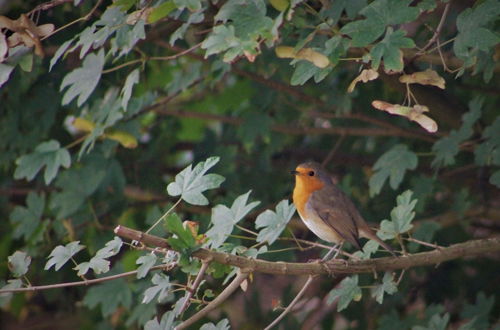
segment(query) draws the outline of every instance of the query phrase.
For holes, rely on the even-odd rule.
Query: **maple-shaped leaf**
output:
[[[69,153],[65,148],[61,148],[59,142],[51,139],[50,141],[44,142],[38,145],[32,153],[22,156],[16,160],[17,167],[14,174],[14,178],[17,179],[25,178],[30,182],[44,166],[45,167],[44,176],[45,183],[48,185],[56,176],[61,166],[68,168],[71,164],[71,158]]]
[[[372,69],[377,70],[382,60],[384,64],[384,70],[387,72],[398,72],[402,71],[404,67],[403,58],[403,53],[400,48],[412,48],[416,46],[412,39],[405,37],[406,32],[402,30],[398,30],[394,32],[392,27],[388,27],[384,39],[378,43],[371,49],[370,53],[372,57]]]
[[[276,207],[276,211],[267,210],[260,214],[257,218],[255,222],[257,229],[262,228],[258,233],[257,242],[266,242],[271,245],[279,236],[284,229],[295,212],[295,207],[293,204],[289,204],[288,200],[282,200]]]
[[[60,245],[53,249],[46,264],[44,269],[47,270],[54,266],[55,270],[57,271],[74,255],[80,251],[86,246],[80,245],[80,241],[75,241],[69,243],[64,246]]]
[[[74,70],[65,76],[61,84],[60,91],[69,86],[69,88],[65,93],[62,100],[62,105],[68,105],[74,98],[78,96],[77,105],[80,107],[92,93],[97,85],[100,79],[105,60],[103,48],[97,54],[91,53],[86,56],[81,67]]]
[[[212,157],[204,161],[197,164],[193,169],[191,164],[175,176],[175,181],[171,183],[167,186],[167,191],[170,196],[181,196],[182,199],[187,202],[194,205],[207,205],[208,201],[202,193],[206,190],[218,188],[225,178],[217,174],[204,174],[219,161],[219,157]]]
[[[247,204],[248,198],[251,192],[250,190],[246,193],[237,197],[230,208],[223,205],[216,205],[212,210],[211,223],[214,225],[206,232],[206,236],[210,239],[209,245],[213,248],[221,246],[233,230],[234,226],[248,214],[253,208],[257,206],[260,202],[254,202]]]

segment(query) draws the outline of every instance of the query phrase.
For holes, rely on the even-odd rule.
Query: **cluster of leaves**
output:
[[[30,12],[39,2],[13,0],[5,16],[0,16],[0,132],[1,186],[13,198],[1,200],[3,214],[11,221],[1,224],[0,256],[7,260],[12,276],[0,269],[6,280],[3,289],[19,288],[32,282],[50,282],[54,272],[69,282],[77,276],[98,278],[135,270],[137,279],[105,281],[77,294],[87,309],[101,308],[99,321],[112,326],[140,324],[149,329],[169,328],[179,321],[185,300],[177,293],[180,283],[188,283],[202,265],[190,255],[200,246],[253,258],[276,260],[300,260],[279,237],[288,234],[285,227],[305,236],[292,220],[295,208],[287,199],[292,183],[286,172],[309,155],[324,160],[331,150],[336,168],[346,174],[340,185],[361,204],[370,221],[382,221],[378,235],[414,253],[423,249],[421,245],[403,242],[410,237],[426,242],[450,243],[473,238],[466,225],[473,220],[444,225],[432,220],[413,222],[416,211],[420,218],[454,212],[467,219],[473,204],[485,204],[474,209],[490,209],[489,200],[500,184],[500,122],[493,97],[486,92],[498,84],[494,73],[499,61],[495,48],[500,39],[495,29],[500,8],[498,0],[471,1],[469,9],[447,1],[355,0],[325,1],[247,0],[213,2],[200,0],[158,0],[76,1]],[[392,326],[445,328],[454,319],[468,319],[464,328],[487,328],[495,297],[479,294],[475,305],[461,304],[462,311],[451,315],[441,306],[427,308],[424,318],[398,310],[410,303],[404,277],[398,289],[396,274],[387,273],[372,286],[373,277],[351,276],[329,292],[328,299],[351,320],[376,317],[380,328]],[[156,221],[163,223],[152,232],[164,236],[177,253],[145,252],[123,248],[123,242],[110,231],[118,223],[143,230]],[[372,285],[371,297],[383,304],[381,313],[349,304],[362,298],[365,285]],[[224,284],[237,272],[230,267],[211,264],[206,273]],[[16,315],[25,301],[10,294],[1,294],[0,304]],[[206,281],[195,294],[195,300],[205,303],[219,290]],[[453,297],[472,297],[470,290],[489,292],[488,287],[453,288]],[[450,180],[440,174],[445,171],[469,171],[471,180]],[[377,243],[370,240],[356,256],[369,259],[377,250]],[[202,329],[227,329],[228,319],[200,325]],[[444,68],[419,61],[420,55],[440,57]],[[457,270],[443,275],[455,282],[472,279]],[[179,266],[168,276],[155,268],[162,264]],[[343,135],[335,148],[327,135],[332,132]],[[170,306],[163,316],[155,316],[157,303]],[[343,129],[361,117],[372,119],[355,122],[353,137]],[[386,131],[371,137],[369,123]],[[441,291],[442,297],[427,298],[426,302],[443,302],[448,292]],[[485,280],[488,267],[472,266]],[[434,35],[436,47],[421,49]],[[444,24],[440,32],[426,28],[438,25],[442,17]],[[220,160],[210,155],[221,156],[217,174],[208,173]],[[447,62],[458,73],[455,77],[448,74]],[[360,171],[359,160],[374,167]],[[29,188],[24,202],[15,196]],[[176,204],[158,206],[167,198]],[[315,115],[312,106],[328,113]],[[469,102],[469,110],[454,105]],[[394,92],[393,87],[402,88],[406,94]],[[250,201],[250,193],[261,201]],[[247,218],[256,218],[250,227]],[[38,261],[49,255],[46,264]],[[424,281],[421,286],[433,291]]]

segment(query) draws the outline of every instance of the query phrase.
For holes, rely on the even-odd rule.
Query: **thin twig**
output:
[[[167,217],[170,213],[182,200],[182,198],[180,197],[169,210],[167,210],[152,226],[144,233],[147,234],[154,228],[163,220]]]
[[[175,328],[175,330],[180,330],[185,329],[193,324],[202,318],[206,315],[211,311],[218,307],[221,303],[228,299],[231,294],[238,289],[242,282],[248,278],[249,274],[250,273],[239,271],[237,275],[229,285],[213,300],[206,306],[201,310],[195,314]]]
[[[104,0],[98,0],[94,7],[84,16],[77,19],[67,24],[66,24],[59,28],[53,31],[49,34],[40,39],[40,40],[44,40],[57,33],[79,22],[89,20],[90,18],[94,13],[102,2]]]
[[[34,286],[27,287],[23,288],[11,289],[6,289],[0,290],[0,294],[8,293],[27,292],[39,291],[53,289],[68,287],[81,286],[99,283],[133,275],[137,274],[138,270],[133,270],[135,271],[131,271],[114,275],[88,280],[72,282],[60,283],[48,285]],[[164,269],[171,269],[172,264],[164,264],[162,265],[155,266],[149,269],[151,270]]]
[[[445,6],[444,10],[439,23],[432,37],[423,48],[418,51],[408,62],[410,63],[417,57],[424,54],[438,39],[442,29],[450,8],[451,2],[448,2]]]
[[[139,63],[143,63],[149,60],[158,61],[167,61],[171,60],[176,59],[191,52],[195,50],[201,46],[201,42],[192,47],[176,54],[168,56],[154,56],[150,57],[146,56],[141,58],[129,61],[108,69],[102,71],[103,74],[105,74],[116,71],[125,67],[133,65]]]
[[[440,249],[445,248],[441,246],[436,244],[426,242],[416,239],[412,237],[407,237],[409,238],[403,238],[406,240],[412,242],[429,247],[436,249]]]
[[[299,300],[304,294],[307,289],[313,281],[313,279],[318,275],[310,275],[302,288],[296,296],[292,301],[280,315],[267,326],[264,330],[268,330],[275,326],[276,325],[290,312],[293,307]]]
[[[339,148],[341,144],[345,137],[344,135],[340,135],[340,136],[337,140],[334,146],[330,151],[327,156],[323,161],[321,165],[324,167],[333,159],[333,157]]]
[[[268,325],[264,330],[269,330],[280,322],[292,309],[303,295],[312,282],[313,280],[317,275],[310,275],[305,283],[299,292],[296,296],[292,301],[279,316]],[[334,248],[331,248],[329,252],[321,259],[321,263],[322,262],[326,261],[334,250]],[[341,245],[337,251],[337,254],[341,249]]]
[[[184,298],[185,299],[181,308],[179,314],[183,314],[185,310],[189,307],[191,298],[193,295],[197,290],[210,263],[211,262],[207,259],[202,261],[202,264],[195,280],[192,286],[188,289]]]
[[[29,16],[35,13],[36,12],[47,10],[65,3],[73,2],[73,0],[54,0],[52,1],[46,2],[38,5],[33,9],[29,12],[26,14]]]

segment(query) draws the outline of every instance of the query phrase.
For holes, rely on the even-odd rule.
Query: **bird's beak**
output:
[[[298,171],[294,170],[293,169],[290,173],[293,175],[297,175],[300,173]]]

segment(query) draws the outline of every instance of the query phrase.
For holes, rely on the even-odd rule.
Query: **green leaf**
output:
[[[359,276],[355,275],[350,277],[346,277],[339,285],[328,293],[327,298],[327,304],[332,304],[338,297],[337,310],[339,312],[347,308],[351,301],[358,301],[362,298],[362,293],[361,289],[358,285],[358,277]]]
[[[214,249],[222,245],[230,234],[231,234],[235,225],[240,221],[255,207],[261,203],[259,202],[254,202],[247,204],[248,198],[251,192],[251,190],[245,194],[238,196],[234,201],[230,209],[223,205],[216,205],[212,210],[211,222],[213,225],[206,233],[206,235],[209,239],[209,246]]]
[[[496,170],[491,176],[489,180],[489,183],[498,187],[499,189],[500,187],[500,170]]]
[[[398,290],[397,285],[394,281],[393,276],[390,272],[386,272],[383,277],[382,284],[376,287],[372,294],[372,298],[373,296],[379,304],[383,304],[384,293],[390,294],[391,295],[397,292]]]
[[[158,295],[157,302],[161,304],[170,293],[171,284],[167,275],[159,273],[161,274],[154,274],[151,281],[154,285],[144,291],[144,297],[141,303],[145,304],[151,302]]]
[[[316,74],[322,70],[316,66],[312,63],[308,61],[301,60],[297,64],[295,68],[294,72],[291,78],[291,85],[297,86],[298,85],[302,85],[305,83]]]
[[[95,256],[91,258],[89,262],[85,262],[78,264],[75,268],[75,270],[78,270],[78,276],[82,276],[86,274],[90,268],[93,270],[95,274],[107,273],[110,269],[110,261],[106,259],[117,254],[120,250],[123,243],[119,237],[115,236],[113,240],[107,242],[105,246],[99,250],[97,252]]]
[[[28,272],[29,266],[31,262],[31,257],[29,256],[24,252],[20,251],[16,251],[15,253],[8,257],[8,266],[14,277],[18,278],[23,276]]]
[[[51,139],[50,141],[44,142],[38,145],[32,153],[22,156],[16,160],[17,167],[14,174],[14,179],[20,179],[25,178],[29,181],[33,180],[33,179],[41,169],[45,166],[44,177],[45,183],[48,185],[56,176],[61,166],[68,168],[71,164],[71,158],[69,153],[65,148],[61,148],[59,142]]]
[[[193,170],[191,164],[175,176],[175,181],[167,185],[167,191],[170,196],[181,196],[182,199],[187,202],[194,205],[207,205],[208,201],[202,193],[203,191],[211,189],[218,188],[225,179],[221,176],[216,174],[209,174],[205,175],[205,173],[219,161],[219,157],[211,157],[205,161],[197,164]]]
[[[152,266],[153,267],[156,263],[157,259],[158,259],[154,253],[149,253],[149,254],[142,256],[137,259],[136,264],[141,265],[137,270],[137,278],[139,279],[145,277],[148,273]]]
[[[251,1],[241,0],[233,0],[225,3],[221,8],[215,17],[215,21],[221,21],[226,24],[231,21],[235,31],[235,36],[242,39],[253,39],[271,30],[274,21],[269,17],[266,16],[266,5],[264,1],[260,0]]]
[[[359,12],[367,18],[364,20],[359,20],[351,22],[343,26],[340,32],[349,35],[352,39],[352,47],[363,47],[373,42],[381,36],[388,25],[401,24],[415,20],[419,14],[418,8],[410,6],[411,0],[376,0]]]
[[[80,241],[74,241],[69,243],[64,246],[60,245],[53,249],[51,253],[48,258],[50,258],[43,269],[48,270],[53,266],[57,272],[68,260],[85,247],[84,245],[79,245]]]
[[[389,178],[391,189],[397,189],[403,180],[406,170],[414,170],[418,164],[418,158],[415,153],[409,150],[406,145],[396,145],[390,150],[383,154],[377,161],[374,166],[374,173],[369,181],[370,192],[370,196],[377,195],[381,190],[387,179]]]
[[[60,189],[51,195],[50,206],[56,213],[57,218],[60,219],[70,216],[80,209],[88,197],[96,191],[102,183],[106,176],[107,172],[111,171],[112,168],[108,161],[99,157],[91,157],[78,167],[74,167],[60,174],[56,180],[55,185]]]
[[[230,328],[229,321],[228,319],[224,319],[220,321],[215,325],[212,323],[206,323],[201,326],[200,330],[229,330]]]
[[[121,103],[122,107],[126,110],[132,93],[133,86],[139,82],[139,69],[134,69],[127,77],[125,83],[121,91],[122,100]]]
[[[415,216],[415,212],[413,210],[417,202],[417,199],[412,200],[412,190],[407,190],[397,197],[397,205],[391,212],[391,221],[387,220],[384,220],[381,222],[380,229],[377,234],[383,240],[396,238],[395,237],[412,229],[414,227],[411,223]]]
[[[126,309],[130,308],[132,301],[132,293],[126,281],[123,278],[119,278],[112,281],[107,281],[102,284],[92,286],[87,292],[83,300],[83,305],[91,309],[100,305],[100,308],[102,316],[107,317],[114,313],[121,305]]]
[[[463,309],[460,315],[463,319],[470,319],[467,325],[470,329],[490,329],[489,316],[492,309],[494,305],[495,300],[495,296],[487,297],[483,292],[479,292],[477,295],[475,304],[466,304]]]
[[[254,113],[253,112],[242,116],[243,122],[240,126],[238,131],[238,135],[243,143],[246,149],[250,151],[256,139],[260,137],[263,141],[269,141],[269,137],[270,129],[272,124],[272,120],[267,114]]]
[[[174,0],[174,2],[179,9],[188,8],[188,10],[193,12],[198,11],[202,9],[202,4],[201,0]]]
[[[205,58],[213,54],[217,54],[229,49],[240,45],[240,41],[236,38],[234,26],[231,25],[227,26],[223,25],[219,25],[214,27],[211,34],[202,42],[201,48],[206,49]]]
[[[500,12],[499,0],[487,0],[473,8],[469,8],[463,11],[458,15],[456,23],[458,31],[456,38],[453,45],[453,49],[457,57],[465,61],[465,67],[472,66],[475,62],[473,58],[477,50],[481,50],[487,52],[500,42],[500,37],[495,32],[485,27],[496,20]]]
[[[427,326],[416,326],[412,327],[412,330],[446,330],[449,320],[449,314],[447,313],[442,317],[438,314],[433,315],[429,322],[428,322]]]
[[[72,39],[68,40],[65,42],[59,47],[50,61],[49,69],[49,73],[51,71],[53,67],[59,60],[62,56],[66,54],[66,51],[71,45],[74,41],[73,37]]]
[[[477,120],[481,117],[481,109],[484,99],[477,97],[469,102],[469,107],[470,111],[466,113],[462,116],[462,126],[457,130],[452,130],[449,135],[440,139],[433,145],[432,149],[436,154],[436,156],[432,162],[432,167],[437,167],[451,165],[455,164],[455,157],[458,153],[460,144],[472,136],[473,132],[473,126]]]
[[[196,242],[195,238],[192,233],[189,229],[184,227],[182,221],[176,213],[173,213],[168,216],[165,222],[166,230],[175,235],[167,239],[167,241],[172,247],[174,250],[181,251],[192,248],[196,246]]]
[[[21,288],[23,283],[22,280],[18,279],[14,279],[12,280],[8,280],[8,284],[4,285],[0,290],[16,289]],[[14,293],[0,293],[0,307],[5,307],[10,301]]]
[[[276,207],[276,212],[270,210],[266,210],[258,216],[255,222],[257,229],[262,228],[258,233],[257,242],[266,242],[270,245],[279,237],[281,233],[285,228],[291,218],[295,212],[295,207],[293,204],[289,204],[288,200],[282,200]]]
[[[384,39],[378,43],[371,49],[370,53],[372,57],[372,69],[378,70],[380,63],[383,58],[384,70],[387,72],[401,72],[404,68],[402,48],[412,48],[416,46],[412,39],[405,37],[406,33],[404,30],[393,31],[392,27],[388,27]]]
[[[382,35],[385,30],[385,26],[381,20],[375,19],[366,19],[364,20],[359,20],[352,22],[345,25],[341,28],[340,32],[349,36],[352,38],[351,45],[353,47],[363,47],[375,41]]]
[[[45,206],[45,196],[30,192],[26,198],[27,207],[16,206],[10,216],[10,221],[15,227],[13,233],[13,237],[16,238],[24,237],[24,241],[28,242],[37,231],[40,226],[40,222]]]
[[[171,0],[163,3],[157,7],[153,8],[151,12],[148,17],[148,23],[154,23],[163,18],[169,15],[172,11],[176,9],[176,4]]]
[[[432,221],[421,221],[416,229],[412,234],[412,237],[421,241],[426,242],[432,243],[433,238],[435,234],[441,227],[439,223]],[[420,246],[422,246],[417,243],[411,242],[408,246],[408,250],[413,253],[417,252]]]
[[[92,94],[100,79],[105,60],[104,55],[104,49],[102,49],[96,54],[91,53],[87,55],[84,60],[81,68],[78,68],[66,75],[61,84],[60,91],[62,91],[65,87],[70,86],[63,97],[62,101],[62,105],[68,105],[74,98],[78,96],[77,105],[80,107],[88,98]]]
[[[500,165],[500,117],[497,117],[491,125],[484,129],[482,136],[484,142],[477,146],[474,151],[476,164],[483,166],[488,165]],[[498,185],[498,175],[496,171],[490,178],[490,183]]]
[[[147,330],[160,330],[171,329],[175,329],[174,325],[174,321],[176,316],[174,312],[175,311],[168,311],[163,314],[160,323],[156,317],[146,323],[144,329]]]
[[[14,68],[14,66],[9,65],[1,63],[0,64],[0,88],[8,81],[12,72]]]

